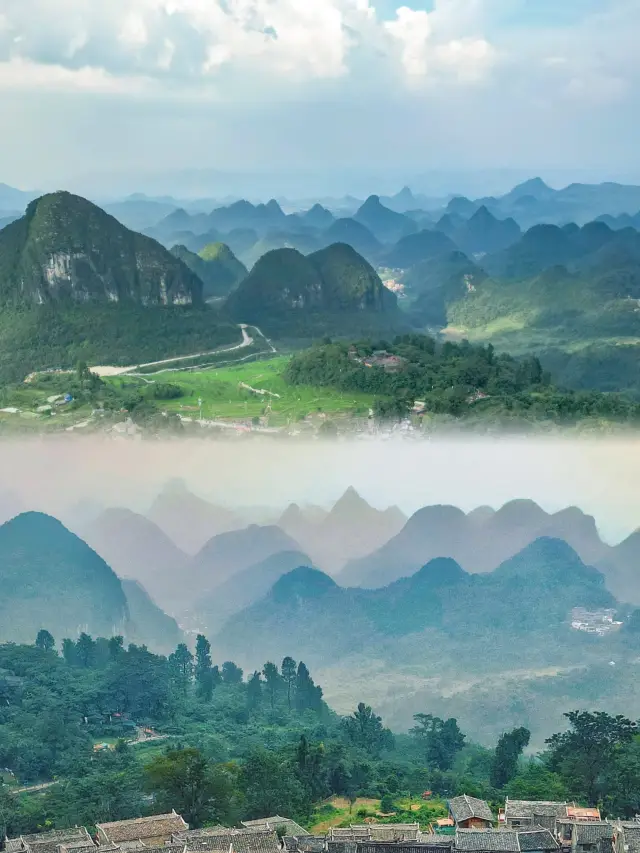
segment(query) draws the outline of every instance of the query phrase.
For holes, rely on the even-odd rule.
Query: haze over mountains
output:
[[[358,672],[358,689],[382,706],[393,720],[407,725],[407,708],[419,708],[415,684],[431,684],[436,707],[465,708],[477,676],[491,679],[502,673],[508,683],[521,670],[533,700],[554,714],[567,674],[582,666],[583,676],[572,676],[576,695],[587,689],[599,665],[637,653],[634,636],[624,629],[598,639],[570,627],[572,610],[578,606],[590,610],[613,608],[624,623],[640,600],[638,532],[614,547],[601,541],[594,519],[574,507],[549,514],[531,500],[512,501],[497,510],[485,506],[466,513],[453,506],[427,506],[406,520],[398,509],[375,510],[351,488],[329,509],[290,505],[275,524],[250,524],[254,511],[225,512],[190,492],[184,483],[172,482],[163,489],[148,510],[150,518],[127,509],[105,509],[77,536],[48,515],[27,512],[0,527],[3,640],[29,641],[44,626],[59,639],[85,630],[95,635],[123,634],[127,642],[143,642],[166,651],[182,640],[182,629],[207,633],[218,657],[253,666],[256,649],[260,656],[281,656],[293,646],[316,667],[322,666],[338,704],[350,696],[346,672]],[[167,519],[191,553],[177,546],[157,522]],[[503,707],[504,694],[483,699],[487,707]],[[451,672],[464,686],[453,687]]]

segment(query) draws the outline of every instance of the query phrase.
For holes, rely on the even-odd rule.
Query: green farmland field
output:
[[[181,398],[160,403],[163,409],[195,418],[199,417],[198,399],[202,399],[202,417],[211,420],[228,420],[250,419],[268,414],[270,425],[278,426],[299,420],[304,416],[322,413],[329,415],[367,414],[374,400],[371,395],[330,389],[287,385],[282,376],[288,361],[288,356],[278,356],[270,359],[228,367],[198,371],[163,372],[156,381],[180,386],[185,394]],[[116,385],[147,384],[144,379],[126,376],[109,379]],[[244,388],[243,384],[268,393],[260,394]]]

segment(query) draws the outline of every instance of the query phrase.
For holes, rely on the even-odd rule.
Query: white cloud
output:
[[[378,19],[372,0],[108,0],[3,0],[0,34],[0,61],[5,62],[5,79],[16,63],[66,69],[71,73],[52,72],[53,79],[65,86],[72,84],[76,74],[81,88],[86,84],[88,68],[97,73],[95,79],[129,77],[173,83],[185,87],[209,86],[227,75],[260,85],[275,80],[287,85],[338,78],[352,73],[357,53],[365,52],[369,61],[374,54],[382,67],[393,61],[411,78],[460,66],[460,81],[472,80],[488,65],[489,45],[482,34],[469,29],[482,26],[485,0],[439,0],[433,12],[418,11],[405,6],[398,9],[394,20],[386,22]]]

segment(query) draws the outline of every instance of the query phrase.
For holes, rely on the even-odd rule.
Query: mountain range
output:
[[[573,608],[582,607],[592,610],[617,606],[615,598],[606,590],[603,574],[582,562],[574,550],[561,540],[542,537],[535,540],[487,574],[467,574],[454,559],[439,557],[428,561],[418,572],[376,590],[346,589],[327,575],[308,567],[300,567],[278,579],[266,597],[232,618],[215,641],[227,653],[247,661],[254,646],[275,659],[284,655],[287,642],[316,665],[354,654],[375,655],[378,650],[412,634],[418,642],[424,643],[431,631],[471,647],[475,637],[482,637],[490,631],[504,643],[508,636],[519,642],[528,635],[547,630],[550,634],[566,631],[568,617]]]

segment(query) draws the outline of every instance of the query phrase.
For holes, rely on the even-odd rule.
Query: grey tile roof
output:
[[[458,823],[474,818],[494,822],[494,817],[487,802],[483,800],[465,795],[451,799],[448,804],[451,815],[454,821]]]
[[[287,835],[299,836],[309,834],[306,830],[291,819],[277,815],[270,817],[242,822],[242,826],[246,828],[276,830],[280,828],[284,828]]]
[[[453,835],[448,835],[425,832],[420,832],[417,841],[421,844],[430,846],[445,847],[452,847],[454,843],[454,839]]]
[[[454,839],[450,838],[447,845],[438,844],[432,845],[409,840],[398,842],[384,842],[366,841],[357,843],[357,853],[447,853],[452,850],[453,840]]]
[[[172,833],[171,839],[172,843],[178,843],[192,839],[196,839],[217,834],[227,834],[233,831],[241,831],[239,830],[232,830],[228,827],[218,825],[196,829],[188,829]]]
[[[578,821],[574,823],[574,838],[578,844],[583,844],[596,843],[601,839],[609,839],[613,837],[614,831],[614,827],[609,823],[605,821],[597,822],[584,822]]]
[[[278,837],[275,831],[248,831],[228,829],[226,833],[218,832],[191,839],[186,838],[187,851],[228,851],[232,846],[234,853],[275,853],[281,849]]]
[[[322,853],[326,848],[326,835],[304,835],[302,836],[286,836],[282,839],[285,849],[289,853]]]
[[[539,853],[539,851],[554,851],[558,849],[560,845],[549,830],[544,828],[537,827],[525,830],[517,830],[518,841],[521,853]]]
[[[97,824],[95,825],[100,835],[117,844],[124,842],[165,837],[168,839],[172,837],[172,834],[188,828],[188,826],[181,816],[175,812],[128,820]]]
[[[5,839],[5,853],[18,853],[18,851],[22,851],[25,849],[25,845],[20,837],[16,838],[10,839]]]
[[[575,804],[566,802],[552,801],[532,801],[514,800],[507,798],[505,805],[505,819],[532,818],[536,815],[562,818],[567,816],[567,807]]]
[[[515,830],[499,829],[457,829],[455,836],[455,851],[477,851],[477,853],[520,853],[518,834]]]

